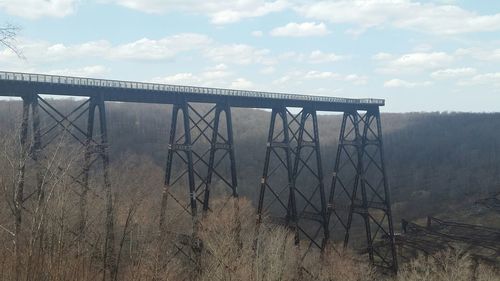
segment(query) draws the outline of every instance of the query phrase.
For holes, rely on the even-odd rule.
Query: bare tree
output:
[[[21,49],[18,48],[15,43],[16,39],[17,36],[21,29],[19,26],[13,25],[8,23],[4,26],[0,26],[0,45],[2,45],[6,47],[15,53],[19,58],[23,58],[24,60],[24,56]]]

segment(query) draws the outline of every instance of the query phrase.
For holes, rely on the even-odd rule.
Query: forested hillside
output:
[[[476,223],[481,223],[476,210],[471,212],[474,201],[500,191],[500,114],[458,113],[389,113],[382,116],[388,173],[392,194],[393,207],[396,223],[400,218],[417,219],[427,215],[462,216],[464,220],[472,220]],[[160,169],[164,166],[170,122],[170,105],[128,104],[110,103],[108,107],[108,121],[111,161],[115,162],[131,155],[139,156],[143,159],[150,159]],[[256,200],[265,149],[270,112],[261,110],[233,109],[233,118],[240,193],[252,200]],[[327,188],[330,184],[341,116],[337,115],[321,115],[319,121],[322,155]],[[21,110],[20,101],[1,101],[0,106],[0,131],[10,135],[19,126]],[[75,106],[75,101],[65,100],[56,102],[58,108],[69,110]]]
[[[181,181],[169,189],[169,200],[162,200],[164,171],[170,122],[170,105],[108,103],[107,108],[110,156],[109,180],[112,188],[104,182],[99,164],[88,170],[91,175],[88,189],[81,184],[83,149],[70,135],[76,132],[68,120],[62,120],[58,130],[73,128],[71,132],[60,134],[42,153],[43,176],[39,178],[33,158],[24,158],[19,143],[21,101],[0,101],[0,245],[0,280],[95,280],[97,276],[111,276],[114,280],[390,280],[498,280],[498,273],[482,261],[478,263],[474,255],[483,253],[471,250],[464,252],[462,246],[443,249],[433,255],[434,259],[423,257],[406,261],[400,248],[400,274],[393,278],[371,268],[362,254],[364,234],[358,221],[353,221],[349,249],[345,252],[333,251],[339,241],[335,236],[339,228],[332,227],[332,240],[321,259],[318,249],[314,248],[306,255],[308,241],[302,238],[297,248],[290,229],[269,222],[267,216],[257,232],[255,207],[261,176],[270,115],[269,111],[234,109],[233,116],[239,192],[245,199],[231,201],[220,195],[224,189],[220,180],[212,180],[210,211],[194,225],[187,206],[189,199],[186,183]],[[404,114],[382,114],[386,159],[391,192],[396,233],[400,231],[399,220],[419,221],[430,215],[443,219],[499,227],[498,214],[473,203],[477,200],[499,192],[500,148],[500,114],[430,113],[408,113]],[[319,115],[319,124],[325,184],[329,193],[341,119],[341,115]],[[64,113],[69,113],[83,101],[54,100],[50,103]],[[41,123],[43,133],[52,126],[44,112]],[[307,177],[296,183],[301,189],[310,187]],[[75,123],[85,130],[86,115]],[[17,181],[24,170],[25,185]],[[193,226],[200,227],[199,232],[190,236]],[[37,179],[41,179],[41,189],[37,189]],[[286,177],[278,174],[276,178],[286,181]],[[266,214],[275,215],[274,208]],[[17,194],[18,186],[25,188]],[[46,135],[42,140],[51,139]],[[18,194],[24,195],[19,201]]]

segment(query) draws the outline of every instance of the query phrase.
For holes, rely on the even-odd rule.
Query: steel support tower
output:
[[[365,112],[353,111],[346,111],[343,116],[329,199],[329,206],[332,228],[343,238],[343,242],[346,247],[352,235],[353,223],[355,215],[360,217],[362,221],[357,225],[359,229],[364,229],[366,240],[366,250],[371,260],[375,265],[392,270],[397,270],[397,259],[394,236],[394,229],[391,210],[390,197],[384,159],[381,122],[379,108],[374,108]],[[374,247],[376,241],[383,241],[382,247]]]
[[[319,138],[319,133],[316,112],[313,108],[303,108],[299,113],[294,114],[284,107],[272,109],[263,173],[261,181],[258,205],[258,225],[262,222],[263,215],[274,213],[279,216],[272,216],[271,220],[290,227],[295,234],[295,241],[298,245],[301,239],[305,239],[308,243],[306,252],[314,246],[322,250],[329,237],[328,220]],[[282,180],[283,175],[286,181]]]
[[[35,92],[21,95],[23,103],[22,118],[20,133],[21,158],[15,194],[16,226],[19,227],[22,221],[23,215],[33,216],[34,220],[43,219],[44,215],[25,211],[31,207],[36,210],[44,210],[43,205],[47,188],[60,182],[64,175],[69,175],[76,187],[73,191],[78,195],[78,228],[72,232],[79,244],[79,252],[84,250],[88,245],[84,245],[84,238],[88,230],[89,219],[88,214],[88,203],[91,191],[89,182],[91,174],[100,171],[101,185],[105,192],[105,221],[106,227],[104,244],[107,249],[104,253],[103,260],[103,265],[106,270],[104,274],[112,276],[116,272],[113,266],[114,254],[114,228],[112,191],[108,168],[109,164],[106,116],[105,104],[101,96],[90,96],[69,112],[64,112],[51,102]],[[26,186],[26,179],[27,166],[36,172],[36,186]],[[70,151],[66,151],[65,143],[71,143]]]
[[[162,235],[174,235],[176,239],[166,239],[172,243],[173,253],[183,253],[195,262],[203,246],[196,233],[202,225],[204,214],[215,211],[210,203],[216,189],[231,198],[238,198],[236,161],[231,113],[231,108],[259,108],[272,110],[265,158],[258,200],[258,226],[265,217],[288,227],[294,232],[296,244],[305,244],[306,253],[313,248],[324,250],[327,244],[342,240],[346,247],[353,236],[365,236],[366,244],[363,248],[375,265],[397,270],[397,263],[389,191],[384,160],[381,122],[379,109],[385,102],[379,99],[357,99],[184,86],[37,74],[5,72],[0,71],[0,95],[23,98],[23,118],[20,135],[22,153],[29,156],[36,164],[39,175],[43,174],[42,156],[47,144],[58,139],[54,136],[56,128],[73,138],[83,150],[82,171],[73,176],[79,187],[81,222],[77,229],[85,234],[85,219],[88,195],[91,191],[89,180],[90,174],[100,170],[106,195],[106,247],[113,244],[112,193],[108,170],[109,162],[105,102],[130,102],[164,104],[172,104],[172,114],[159,225]],[[339,112],[344,113],[331,185],[324,182],[331,176],[324,177],[323,161],[328,161],[320,151],[320,135],[317,112]],[[78,97],[83,102],[71,112],[60,112],[54,105],[56,101],[42,99],[43,94]],[[16,196],[16,208],[21,209],[30,195],[26,193],[24,177],[27,167],[22,164],[19,168],[19,177]],[[191,217],[191,226],[177,228],[172,226],[180,213]],[[46,128],[40,128],[39,113],[40,109],[56,123]],[[109,249],[103,260],[108,273],[112,275],[113,250]],[[43,199],[43,182],[40,176],[33,191]],[[31,126],[32,142],[27,142]],[[23,212],[19,212],[18,222],[20,226]],[[355,218],[362,218],[358,225]],[[234,213],[239,213],[235,204]]]

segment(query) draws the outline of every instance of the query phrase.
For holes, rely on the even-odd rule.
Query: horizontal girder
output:
[[[348,110],[366,110],[384,105],[385,101],[381,99],[357,99],[333,97],[278,93],[227,89],[185,86],[112,80],[36,74],[5,72],[0,70],[0,96],[18,96],[29,95],[34,93],[67,96],[80,96],[84,97],[99,96],[105,101],[171,104],[183,102],[218,103],[223,102],[232,107],[265,108],[288,107],[311,107],[321,111],[333,111],[342,112]]]

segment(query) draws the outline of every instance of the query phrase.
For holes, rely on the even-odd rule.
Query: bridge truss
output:
[[[213,211],[210,202],[215,179],[224,186],[227,198],[238,198],[238,190],[231,108],[238,107],[271,109],[269,131],[258,201],[257,229],[265,217],[288,227],[294,232],[296,245],[305,244],[305,253],[315,248],[321,251],[337,240],[343,240],[344,247],[348,245],[356,219],[360,219],[366,242],[363,248],[374,264],[393,271],[397,271],[397,262],[388,183],[385,168],[379,106],[384,106],[384,101],[375,99],[352,99],[171,85],[22,73],[0,72],[0,95],[23,98],[23,113],[20,138],[23,153],[35,163],[34,169],[43,174],[41,156],[46,146],[63,133],[74,138],[83,152],[82,172],[72,176],[80,188],[80,233],[86,233],[86,203],[90,192],[89,179],[91,173],[100,170],[106,197],[106,247],[113,247],[112,188],[108,173],[109,160],[105,103],[115,101],[166,104],[173,105],[160,219],[161,233],[169,233],[168,226],[177,215],[168,213],[169,201],[180,205],[178,211],[191,217],[192,225],[172,234],[176,237],[170,245],[174,254],[182,254],[196,263],[203,245],[197,234],[205,213]],[[342,112],[343,117],[334,170],[331,174],[331,185],[326,185],[323,172],[317,111]],[[71,112],[62,112],[51,105],[50,100],[42,99],[41,94],[84,97],[84,101]],[[24,176],[25,166],[20,164],[16,203],[16,208],[23,209],[27,201]],[[39,115],[40,108],[55,123],[46,128],[40,128]],[[108,274],[113,275],[113,248],[104,259]],[[39,199],[44,193],[40,183],[35,190]],[[28,127],[32,128],[31,132],[33,141],[28,145]],[[54,175],[62,169],[50,167]],[[201,110],[194,104],[207,104]],[[189,190],[178,190],[186,185]],[[237,202],[233,207],[238,214]],[[19,224],[23,211],[19,211]],[[100,169],[93,168],[100,163]]]

